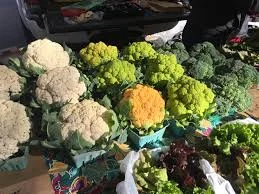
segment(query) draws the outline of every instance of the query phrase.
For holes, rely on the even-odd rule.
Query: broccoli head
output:
[[[140,60],[154,56],[156,53],[157,52],[153,49],[152,45],[146,42],[135,42],[133,43],[124,49],[123,55],[124,59],[129,61],[131,62],[140,61]]]
[[[230,112],[232,108],[236,109],[238,111],[244,111],[250,108],[251,106],[252,100],[251,102],[251,97],[245,88],[239,85],[238,81],[238,77],[233,73],[232,74],[230,73],[231,74],[220,75],[213,77],[210,82],[210,86],[213,90],[217,97],[216,96],[216,101],[218,108],[218,112],[222,115],[226,115]]]
[[[100,43],[91,43],[86,47],[80,50],[80,55],[84,61],[89,67],[94,68],[95,68],[105,63],[115,59],[118,58],[119,53],[117,47],[115,46],[108,46],[104,43],[102,42],[98,42]]]
[[[186,69],[189,75],[194,78],[198,80],[206,80],[210,78],[214,75],[214,72],[213,61],[210,56],[202,53],[198,54],[195,59],[193,56],[183,63],[183,65]]]
[[[214,46],[212,43],[208,42],[202,42],[204,43],[199,43],[193,46],[190,51],[190,55],[191,57],[195,57],[201,53],[205,54],[211,57],[214,63],[220,63],[220,62],[225,60],[225,56],[218,51]]]
[[[98,80],[101,88],[113,85],[119,84],[125,81],[131,82],[135,82],[136,80],[136,78],[135,73],[136,69],[134,65],[126,61],[120,60],[117,59],[106,64],[101,66],[97,75],[97,78]]]
[[[156,57],[149,59],[146,74],[145,76],[149,84],[154,85],[158,86],[156,87],[161,87],[165,86],[168,82],[175,82],[184,75],[184,71],[183,67],[179,64],[177,62],[176,56],[174,55],[157,54]]]
[[[225,66],[221,66],[220,72],[224,74],[224,72],[232,73],[236,75],[238,78],[238,84],[243,87],[248,89],[252,87],[254,84],[258,84],[259,82],[259,74],[256,69],[256,68],[252,66],[242,62],[243,61],[232,59],[228,59],[224,65]]]

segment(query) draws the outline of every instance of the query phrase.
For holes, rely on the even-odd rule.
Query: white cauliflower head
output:
[[[109,132],[110,128],[108,122],[109,118],[107,116],[108,110],[104,107],[98,103],[92,100],[84,100],[76,104],[70,104],[66,105],[61,109],[60,113],[61,129],[61,133],[63,140],[67,140],[76,131],[80,133],[83,139],[91,145],[95,145],[95,142],[99,139],[105,134]]]
[[[53,42],[47,39],[39,39],[29,44],[26,51],[22,57],[22,60],[26,69],[31,70],[33,66],[33,68],[39,68],[45,70],[50,70],[59,67],[64,67],[69,65],[69,56],[67,52],[65,51],[61,45],[55,42]]]
[[[16,72],[10,69],[3,65],[0,65],[0,99],[3,99],[8,100],[13,96],[18,95],[21,93],[23,86],[23,78],[19,76]]]
[[[30,129],[31,125],[26,113],[25,106],[22,105],[18,103],[11,101],[4,100],[0,100],[0,155],[0,160],[4,160],[16,153],[19,150],[18,145],[19,143],[23,143],[29,140],[30,134]]]
[[[84,82],[80,81],[80,73],[75,67],[69,66],[66,67],[60,68],[56,68],[52,70],[48,71],[41,75],[39,77],[37,81],[36,96],[38,101],[40,102],[44,102],[48,104],[58,103],[63,104],[67,102],[72,103],[77,103],[80,96],[84,94],[85,91],[86,93],[86,87]]]

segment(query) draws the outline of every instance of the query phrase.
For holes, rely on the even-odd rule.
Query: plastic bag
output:
[[[211,185],[213,190],[214,190],[215,194],[235,194],[235,192],[232,187],[230,183],[218,174],[215,171],[211,166],[207,160],[203,159],[202,158],[199,162],[200,164],[200,168],[202,169],[208,180],[210,185]]]
[[[187,20],[181,20],[183,21],[179,21],[177,25],[171,29],[166,31],[161,32],[146,36],[145,39],[146,41],[151,42],[157,45],[157,46],[165,44],[168,41],[172,39],[180,33],[182,33],[183,30],[187,22]]]

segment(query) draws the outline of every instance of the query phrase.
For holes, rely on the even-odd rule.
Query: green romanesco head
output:
[[[168,89],[168,95],[167,108],[169,111],[169,113],[177,119],[182,120],[188,120],[190,115],[196,115],[200,117],[204,116],[203,114],[210,108],[214,100],[215,95],[214,94],[211,89],[208,88],[205,84],[198,81],[190,77],[184,75],[175,83],[169,83],[167,87]]]
[[[156,53],[157,52],[153,49],[152,45],[146,42],[135,42],[133,43],[124,49],[123,55],[125,60],[127,60],[131,62],[139,61],[140,60],[154,56]]]
[[[136,80],[135,72],[136,70],[134,65],[126,61],[116,59],[116,60],[110,62],[106,64],[101,66],[97,75],[97,78],[100,84],[100,86],[101,88],[113,85],[119,84],[125,81],[131,82],[135,82]]]
[[[115,46],[108,46],[104,43],[102,42],[98,42],[100,43],[91,43],[86,47],[80,50],[80,55],[84,61],[90,68],[95,68],[105,63],[115,59],[118,58],[119,53],[117,47]]]
[[[183,67],[179,64],[177,62],[176,56],[174,55],[157,54],[156,57],[149,59],[148,64],[148,65],[145,77],[149,84],[154,85],[161,87],[165,86],[168,82],[172,82],[173,83],[183,76],[184,72],[184,71]]]

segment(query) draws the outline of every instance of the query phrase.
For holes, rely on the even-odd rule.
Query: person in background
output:
[[[189,0],[192,7],[191,13],[188,19],[185,27],[183,33],[183,41],[187,48],[189,48],[193,45],[200,42],[208,41],[212,42],[215,46],[219,46],[225,43],[231,34],[238,34],[241,28],[248,24],[247,14],[248,15],[252,14],[259,11],[259,0],[202,0]]]

